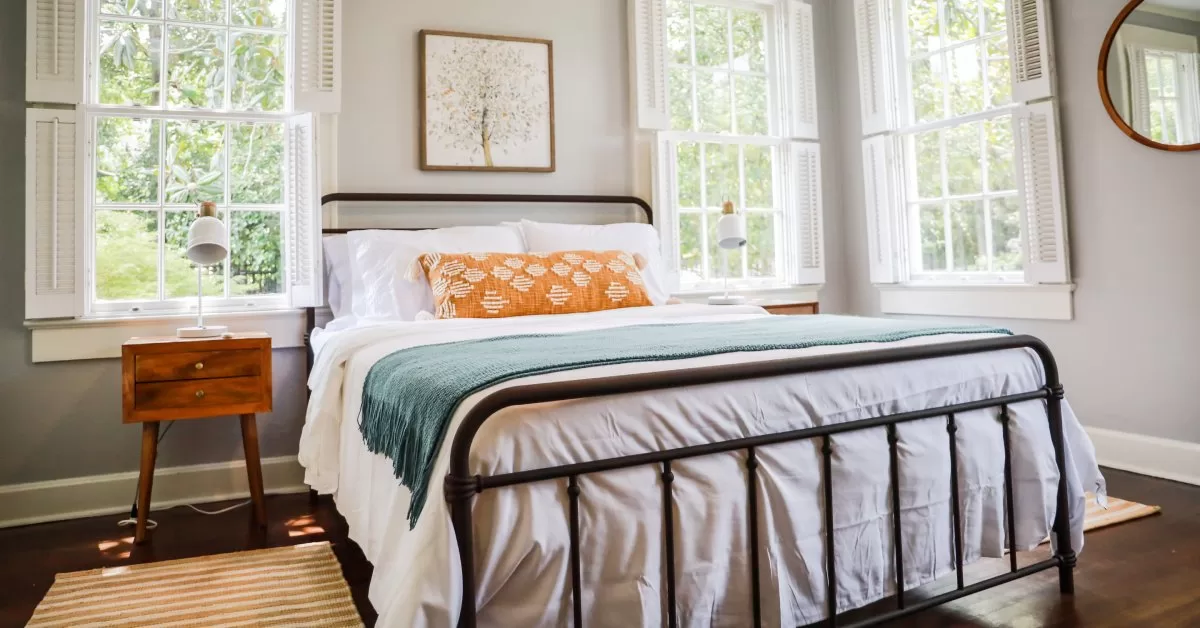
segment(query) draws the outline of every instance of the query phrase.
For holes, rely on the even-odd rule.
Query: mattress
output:
[[[1041,365],[1031,351],[1011,351],[509,408],[494,415],[476,437],[471,461],[474,472],[492,474],[605,458],[853,420],[1034,390],[1042,384]],[[375,361],[404,347],[502,335],[563,332],[634,324],[737,320],[766,315],[759,307],[676,305],[596,313],[487,320],[456,320],[385,323],[326,332],[309,382],[313,392],[299,451],[309,485],[323,493],[332,493],[356,543],[375,567],[369,593],[381,626],[452,626],[461,601],[460,562],[447,507],[437,486],[412,530],[406,518],[410,495],[394,476],[390,460],[366,450],[356,425],[363,381]],[[484,492],[474,506],[478,620],[481,626],[557,626],[571,623],[565,483],[545,482]],[[590,626],[654,626],[662,622],[662,500],[657,468],[640,467],[579,478],[585,623]],[[743,451],[675,462],[676,573],[681,626],[744,626],[750,609],[748,535]],[[795,442],[759,449],[762,616],[767,625],[799,625],[823,619],[826,606],[823,481],[817,442]],[[895,593],[886,433],[879,429],[834,436],[833,482],[837,607],[847,611]],[[954,564],[950,519],[949,444],[944,418],[899,425],[901,509],[906,587],[915,587],[948,573]],[[1003,448],[994,409],[958,415],[957,439],[965,562],[1004,554]],[[1031,548],[1045,538],[1053,521],[1058,475],[1042,400],[1011,406],[1017,548]],[[866,345],[730,354],[676,361],[599,367],[519,379],[480,392],[463,401],[451,423],[450,435],[468,409],[489,392],[515,385],[875,349],[886,345]],[[1105,494],[1092,446],[1068,405],[1063,404],[1073,548],[1081,549],[1084,489]],[[888,347],[964,340],[956,334],[888,343]],[[441,448],[433,476],[438,483],[448,469],[449,447]]]

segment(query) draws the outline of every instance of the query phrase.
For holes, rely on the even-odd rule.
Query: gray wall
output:
[[[1136,10],[1123,22],[1126,24],[1142,26],[1160,30],[1194,36],[1200,38],[1200,22],[1177,17],[1163,15],[1144,10]]]
[[[1200,153],[1167,153],[1146,148],[1124,136],[1108,117],[1097,94],[1096,65],[1102,38],[1126,0],[1055,0],[1052,4],[1073,271],[1078,288],[1075,295],[1076,319],[1070,322],[996,321],[1017,331],[1039,335],[1052,346],[1061,364],[1068,398],[1085,425],[1200,443],[1199,369],[1194,362],[1200,338],[1200,286],[1195,277],[1200,261],[1195,235],[1200,232]],[[879,313],[878,296],[868,278],[856,77],[852,2],[837,2],[836,28],[842,117],[840,137],[846,148],[843,158],[846,243],[852,311],[863,314]]]

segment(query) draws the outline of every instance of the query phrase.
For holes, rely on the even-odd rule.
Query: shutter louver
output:
[[[1050,20],[1046,0],[1007,0],[1010,55],[1013,79],[1013,101],[1021,103],[1053,97],[1053,79],[1050,38]]]
[[[340,109],[341,73],[341,44],[342,0],[296,0],[295,7],[293,46],[294,84],[294,106],[297,111],[320,113],[337,113]]]
[[[83,269],[78,256],[82,248],[81,157],[77,142],[83,134],[75,111],[31,109],[27,111],[26,146],[26,292],[25,315],[26,319],[64,318],[82,315]]]
[[[791,67],[791,85],[793,124],[792,134],[795,138],[815,140],[819,138],[813,14],[812,6],[799,0],[788,0],[788,31],[787,35]]]
[[[895,124],[893,111],[895,98],[893,99],[889,67],[890,34],[887,16],[887,0],[854,0],[854,6],[862,124],[862,136],[868,136],[893,130]]]
[[[287,181],[289,230],[287,236],[290,296],[293,307],[316,307],[324,305],[322,290],[321,230],[319,173],[316,149],[316,123],[314,114],[302,114],[289,118],[287,140]]]
[[[666,0],[630,0],[629,6],[634,60],[634,95],[637,106],[637,128],[649,130],[669,130],[670,124],[667,83],[666,24]]]
[[[868,241],[870,281],[874,284],[887,284],[899,282],[899,261],[896,255],[896,242],[895,223],[897,212],[895,205],[900,198],[895,158],[895,140],[888,136],[877,136],[863,141],[864,200]]]
[[[817,285],[825,283],[824,245],[822,211],[820,150],[819,144],[795,143],[790,146],[791,154],[789,173],[792,184],[798,240],[797,244],[799,261],[797,283],[803,285]]]
[[[1023,202],[1023,232],[1026,254],[1025,273],[1027,283],[1046,284],[1064,284],[1070,282],[1069,262],[1067,252],[1067,221],[1062,184],[1062,171],[1057,123],[1053,102],[1044,102],[1022,107],[1014,117],[1015,137],[1017,146],[1018,184]]]
[[[77,104],[82,103],[83,87],[83,36],[85,15],[84,0],[27,0],[27,44],[26,101],[33,102]]]

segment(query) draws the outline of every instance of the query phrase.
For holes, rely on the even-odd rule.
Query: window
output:
[[[854,0],[863,112],[864,160],[872,282],[876,283],[1064,284],[1069,282],[1050,47],[1044,0]]]
[[[809,140],[817,139],[810,5],[796,0],[762,1],[638,0],[635,19],[640,127],[657,131],[656,196],[668,259],[674,259],[682,290],[716,289],[726,276],[742,287],[767,287],[823,283],[819,183],[819,146]],[[716,223],[727,200],[746,216],[747,246],[728,252],[716,246]],[[660,76],[663,93],[651,93]],[[654,39],[655,32],[665,32],[665,44]]]
[[[1146,131],[1150,138],[1165,144],[1190,144],[1200,141],[1200,137],[1196,137],[1196,129],[1200,127],[1195,122],[1200,116],[1200,87],[1196,78],[1196,54],[1191,52],[1145,49],[1142,54],[1134,57],[1145,65],[1140,69],[1143,74],[1146,89],[1145,100],[1135,99],[1135,119],[1146,121],[1147,125],[1138,131]],[[1136,111],[1144,101],[1146,111]]]
[[[29,0],[27,101],[71,105],[75,108],[29,108],[27,115],[27,319],[193,311],[199,285],[214,308],[257,309],[316,304],[320,250],[314,114],[338,111],[340,4],[331,0]],[[230,253],[225,263],[198,271],[184,256],[187,230],[201,201],[215,201],[230,236]]]

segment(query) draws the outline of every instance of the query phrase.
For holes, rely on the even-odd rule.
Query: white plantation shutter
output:
[[[1061,284],[1070,282],[1067,242],[1067,217],[1063,194],[1061,157],[1055,107],[1052,101],[1023,106],[1014,116],[1014,131],[1017,152],[1018,186],[1023,201],[1022,210],[1023,236],[1026,254],[1025,274],[1027,283],[1048,284]]]
[[[820,145],[812,143],[792,143],[790,147],[790,157],[788,165],[788,174],[792,188],[792,201],[795,205],[794,217],[798,239],[797,245],[798,271],[796,283],[803,285],[825,284],[825,274],[821,182]]]
[[[897,254],[896,226],[900,208],[901,194],[896,157],[896,140],[889,136],[876,136],[863,141],[863,168],[865,192],[864,200],[868,241],[870,281],[875,284],[897,283],[899,279],[900,263]]]
[[[341,46],[342,0],[296,0],[294,15],[294,33],[292,45],[294,75],[293,86],[294,110],[319,113],[337,113],[340,109],[341,85]]]
[[[314,114],[302,114],[289,118],[287,133],[287,198],[288,218],[287,243],[290,297],[293,307],[320,306],[324,304],[322,286],[320,177],[317,156],[316,120]]]
[[[790,68],[792,124],[792,137],[815,140],[819,138],[813,14],[812,6],[799,0],[788,0],[787,38]]]
[[[890,68],[891,44],[890,23],[888,6],[889,0],[854,0],[854,7],[862,123],[862,134],[866,136],[893,130],[895,123],[895,100]]]
[[[81,255],[83,249],[82,176],[82,152],[79,148],[84,133],[78,112],[62,110],[29,109],[27,113],[26,140],[26,253],[25,268],[26,284],[25,317],[30,319],[75,317],[82,314],[82,303],[84,270]]]
[[[1052,49],[1050,39],[1050,20],[1047,0],[1007,0],[1009,43],[1013,80],[1013,101],[1018,102],[1029,102],[1053,96]]]
[[[667,83],[666,20],[666,0],[629,0],[631,42],[633,46],[634,71],[632,72],[633,92],[637,107],[637,128],[651,130],[669,130],[670,124]]]
[[[83,38],[85,18],[84,0],[27,0],[26,101],[34,102],[77,104],[83,100]]]
[[[660,233],[660,250],[673,275],[677,276],[679,269],[678,232],[679,224],[676,200],[678,196],[676,162],[677,141],[665,139],[660,136],[653,144],[652,155],[654,166],[654,175],[652,194],[653,206],[657,215],[656,226]]]

